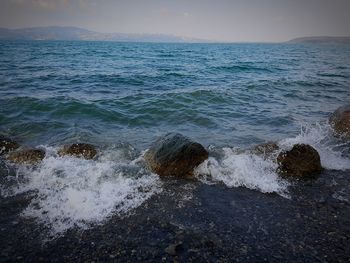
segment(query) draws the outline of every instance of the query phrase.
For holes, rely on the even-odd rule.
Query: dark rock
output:
[[[16,142],[11,139],[6,137],[2,135],[0,135],[0,155],[2,155],[14,150],[20,147],[20,145]]]
[[[331,116],[329,121],[336,134],[343,136],[349,139],[350,139],[350,104],[345,106],[344,106],[337,109]]]
[[[145,154],[145,159],[150,169],[159,175],[164,176],[172,175],[177,176],[192,176],[194,168],[208,158],[208,153],[204,147],[200,144],[192,141],[188,138],[180,134],[174,133],[169,133],[158,139]]]
[[[58,153],[60,156],[69,155],[77,157],[81,157],[87,159],[93,159],[97,153],[95,146],[94,146],[90,144],[82,143],[77,143],[75,144],[67,145],[62,148],[58,151]]]
[[[174,256],[183,249],[182,244],[183,243],[176,243],[178,244],[173,244],[169,245],[166,249],[165,247],[165,252],[170,255],[173,256]]]
[[[44,151],[40,149],[29,149],[27,150],[23,150],[10,153],[7,157],[8,160],[15,163],[20,164],[37,164],[44,159],[45,155],[45,151]]]
[[[313,148],[309,145],[305,144],[295,144],[291,150],[282,152],[278,155],[277,160],[279,166],[278,171],[283,175],[301,177],[313,175],[318,173],[322,170],[319,153]]]
[[[265,142],[267,143],[260,144],[251,149],[251,153],[261,156],[264,158],[269,158],[273,156],[273,154],[277,153],[278,149],[279,151],[279,146],[274,142]]]

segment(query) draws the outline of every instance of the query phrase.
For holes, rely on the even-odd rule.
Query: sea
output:
[[[350,169],[350,143],[334,135],[328,121],[329,115],[338,108],[350,102],[350,45],[251,43],[228,44],[142,43],[71,41],[0,41],[0,133],[16,140],[22,145],[44,149],[46,153],[44,160],[37,166],[22,166],[9,163],[4,158],[0,160],[0,196],[4,199],[23,194],[32,196],[28,206],[19,213],[21,217],[30,218],[41,224],[49,226],[53,234],[61,234],[74,227],[88,228],[95,224],[102,224],[112,216],[123,216],[131,212],[151,197],[163,191],[163,179],[148,170],[142,155],[158,137],[170,132],[180,133],[200,143],[208,149],[210,157],[196,169],[197,179],[203,184],[220,185],[229,188],[244,188],[268,194],[275,194],[290,200],[289,188],[292,183],[276,173],[277,163],[252,154],[249,149],[261,143],[276,142],[282,150],[291,148],[295,143],[308,143],[320,153],[322,166],[327,170],[345,171]],[[58,157],[57,150],[64,145],[77,142],[89,143],[96,146],[99,155],[92,161],[71,157]],[[349,194],[338,197],[349,201]]]

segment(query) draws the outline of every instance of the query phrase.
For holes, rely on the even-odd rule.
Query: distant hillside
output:
[[[30,28],[12,29],[0,28],[0,40],[74,40],[97,41],[112,41],[145,42],[209,42],[207,41],[198,39],[188,38],[170,35],[160,34],[136,34],[114,33],[101,33],[81,28],[73,27],[64,27],[55,26],[51,27],[36,27]]]
[[[324,44],[338,44],[336,43],[343,44],[350,44],[350,37],[334,37],[321,36],[317,37],[308,37],[296,38],[289,41],[287,42],[290,43],[309,43]]]

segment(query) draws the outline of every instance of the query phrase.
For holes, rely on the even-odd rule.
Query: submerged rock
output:
[[[279,149],[279,146],[274,142],[265,142],[267,143],[260,144],[251,149],[251,153],[255,154],[256,155],[262,156],[264,159],[272,157],[275,152],[276,154]]]
[[[7,158],[10,161],[19,164],[37,164],[44,159],[45,155],[45,151],[40,149],[30,149],[26,150],[22,150],[13,152],[8,155]]]
[[[193,169],[208,158],[208,152],[201,144],[192,141],[188,138],[178,133],[168,133],[153,143],[149,150],[145,153],[144,157],[150,169],[159,175],[164,176],[172,175],[177,176],[193,176]]]
[[[69,155],[77,157],[81,157],[85,159],[93,159],[97,153],[95,146],[91,145],[92,144],[80,143],[74,143],[76,144],[67,145],[62,148],[58,151],[59,156]]]
[[[283,175],[291,176],[302,177],[313,175],[318,173],[322,170],[319,153],[313,148],[309,145],[305,144],[295,144],[291,150],[282,152],[278,155],[277,160],[279,166],[278,171]]]
[[[336,134],[343,136],[349,139],[350,139],[350,104],[345,106],[344,106],[337,109],[331,116],[329,121]]]
[[[0,155],[2,155],[14,150],[20,147],[20,145],[16,142],[11,139],[6,137],[2,135],[0,135]]]

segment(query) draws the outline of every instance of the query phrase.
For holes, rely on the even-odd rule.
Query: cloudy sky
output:
[[[24,27],[57,25],[62,26],[77,26],[101,32],[141,33],[161,33],[221,41],[284,41],[295,37],[323,35],[338,36],[350,36],[350,0],[0,0],[0,27],[15,28]]]

